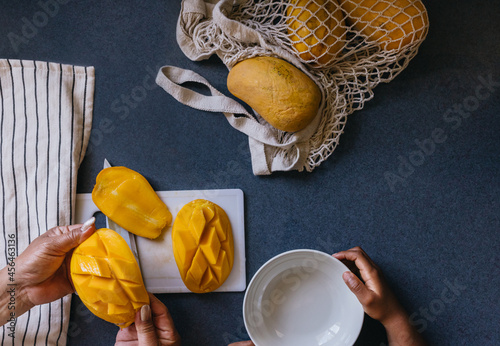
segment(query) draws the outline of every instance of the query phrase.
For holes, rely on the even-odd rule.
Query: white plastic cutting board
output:
[[[244,291],[246,286],[244,216],[243,191],[239,189],[226,189],[222,190],[161,191],[156,192],[167,206],[172,214],[174,221],[177,214],[184,205],[195,199],[205,199],[215,203],[225,210],[231,223],[234,239],[234,262],[232,270],[227,280],[214,292],[233,292]],[[173,253],[171,235],[172,225],[155,240],[136,236],[136,240],[142,273],[147,290],[153,293],[173,293],[190,292],[184,284],[178,271]],[[77,194],[76,203],[76,223],[82,223],[90,218],[95,213],[99,211],[93,202],[90,193],[86,194]]]

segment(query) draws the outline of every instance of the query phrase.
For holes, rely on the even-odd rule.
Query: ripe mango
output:
[[[309,63],[314,67],[328,67],[339,56],[345,44],[347,30],[345,24],[344,15],[337,0],[292,0],[287,8],[287,27],[288,35],[293,45],[292,47],[299,58],[304,62]]]
[[[76,248],[73,252],[70,263],[71,278],[76,291],[84,304],[97,316],[122,328],[126,327],[134,322],[136,312],[144,305],[149,304],[149,297],[143,282],[139,267],[132,252],[123,238],[111,229],[101,228]]]
[[[157,238],[161,233],[163,229],[169,226],[172,220],[172,216],[168,208],[159,197],[145,178],[137,172],[125,167],[110,167],[102,170],[98,175],[96,179],[96,183],[92,192],[92,198],[96,206],[108,217],[116,223],[128,231],[140,236],[152,239]]]
[[[362,34],[368,42],[376,42],[382,49],[387,51],[400,49],[424,38],[427,32],[429,23],[426,9],[421,0],[394,0],[390,1],[378,0],[340,0],[340,4],[347,16],[347,23]]]
[[[244,60],[236,64],[230,71],[227,78],[227,88],[235,96],[245,102],[259,114],[271,125],[277,129],[289,132],[296,132],[306,127],[314,118],[318,112],[321,100],[321,91],[311,78],[290,63],[275,57],[262,56]]]
[[[222,285],[231,272],[234,260],[234,245],[231,225],[228,217],[224,210],[214,203],[203,199],[197,199],[185,205],[178,213],[174,222],[172,232],[172,241],[175,260],[183,282],[190,291],[197,293],[204,293],[213,291]]]

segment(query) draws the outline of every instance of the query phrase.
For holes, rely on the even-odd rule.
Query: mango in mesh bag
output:
[[[123,228],[130,232],[140,236],[152,239],[156,238],[161,234],[162,230],[169,226],[172,220],[172,216],[168,208],[159,197],[146,179],[139,173],[125,167],[110,167],[102,170],[98,175],[96,179],[96,183],[92,192],[92,198],[97,207],[108,217]]]
[[[354,29],[362,34],[368,42],[376,42],[382,49],[387,51],[400,49],[420,40],[424,38],[428,28],[429,22],[426,9],[421,0],[340,0],[341,6],[345,12],[347,17],[347,24],[351,25]]]
[[[245,102],[272,126],[280,131],[294,132],[302,130],[313,121],[318,112],[321,102],[321,91],[312,79],[296,67],[284,60],[268,56],[260,56],[247,59],[237,63],[230,71],[227,78],[227,87],[232,94]]]
[[[197,293],[205,293],[213,291],[222,285],[231,272],[234,260],[234,245],[231,225],[228,217],[224,210],[214,203],[203,199],[197,199],[185,205],[178,213],[174,222],[172,232],[172,241],[175,260],[183,282],[190,291]]]
[[[287,8],[287,26],[288,36],[293,44],[293,48],[297,56],[303,61],[314,67],[328,67],[340,54],[344,48],[346,37],[346,29],[344,15],[337,0],[291,0]]]
[[[149,297],[144,285],[139,266],[125,240],[113,230],[101,228],[74,250],[71,258],[70,267],[71,278],[76,291],[82,301],[93,314],[122,328],[126,327],[134,322],[136,312],[144,305],[149,304]]]

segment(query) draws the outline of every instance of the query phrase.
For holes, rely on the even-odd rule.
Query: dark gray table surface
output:
[[[113,163],[141,171],[157,190],[186,190],[210,188],[241,188],[245,195],[246,260],[248,281],[264,262],[283,251],[300,248],[311,248],[331,253],[359,245],[380,265],[394,290],[427,340],[434,345],[500,345],[499,327],[500,171],[500,1],[425,1],[430,17],[430,32],[419,53],[406,70],[391,83],[377,86],[373,100],[350,116],[338,147],[331,157],[312,173],[287,172],[258,178],[252,174],[247,137],[231,127],[221,113],[207,113],[183,106],[157,86],[142,93],[143,83],[152,81],[160,65],[173,65],[193,70],[204,76],[218,89],[228,94],[225,84],[227,69],[216,56],[201,62],[192,62],[183,55],[176,42],[175,29],[180,7],[180,1],[61,1],[58,9],[23,42],[15,44],[9,39],[9,33],[22,34],[23,26],[41,11],[46,1],[2,1],[0,9],[0,57],[17,58],[96,66],[96,80],[93,129],[88,152],[79,171],[78,192],[90,192],[105,157]],[[162,294],[158,297],[169,307],[185,345],[222,345],[247,338],[242,317],[243,293],[215,293],[206,295],[184,294]],[[112,345],[118,328],[91,315],[76,296],[72,304],[68,345]],[[379,322],[366,318],[357,345],[379,345],[387,339]],[[422,156],[418,143],[434,137],[440,131],[440,140]],[[387,173],[405,175],[390,185]]]

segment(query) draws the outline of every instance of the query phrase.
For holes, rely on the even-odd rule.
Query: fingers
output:
[[[405,312],[392,292],[386,282],[380,269],[360,247],[356,247],[351,249],[334,254],[333,256],[340,260],[345,260],[353,262],[359,270],[364,283],[355,275],[350,272],[343,272],[343,279],[348,287],[356,296],[362,305],[365,312],[371,317],[385,324],[390,316],[404,316]]]
[[[157,328],[158,334],[162,340],[166,340],[172,345],[180,343],[180,337],[175,327],[173,319],[168,309],[157,297],[152,294],[148,292],[150,299],[150,304],[153,316],[154,324]]]
[[[227,346],[254,346],[254,343],[251,341],[239,341],[241,342],[232,343]]]
[[[147,346],[158,345],[158,339],[155,326],[153,322],[152,313],[150,305],[143,305],[136,315],[135,323],[139,345]]]
[[[81,232],[84,232],[91,228],[93,226],[95,226],[95,217],[93,217],[91,218],[82,224],[81,228]]]
[[[144,305],[138,313],[137,313],[135,322],[137,334],[137,338],[141,346],[157,345],[160,339],[162,344],[173,345],[180,345],[180,336],[175,328],[173,320],[166,306],[157,298],[152,294],[148,292],[150,299],[150,305]]]
[[[340,260],[346,260],[356,262],[356,260],[360,260],[359,264],[365,264],[371,266],[375,266],[375,264],[371,259],[361,247],[358,246],[351,249],[344,251],[339,252],[331,255]]]
[[[80,229],[80,235],[79,244],[80,244],[90,237],[95,231],[96,230],[95,223],[95,219],[96,218],[92,217],[83,224],[82,225]]]
[[[347,271],[343,273],[342,277],[344,281],[348,287],[354,294],[358,299],[364,307],[370,300],[373,293],[368,289],[358,277],[351,272]]]
[[[334,254],[332,255],[338,259],[353,262],[358,269],[362,280],[361,280],[351,272],[344,272],[342,277],[349,289],[353,292],[364,307],[368,306],[373,300],[375,295],[379,293],[381,285],[381,275],[378,267],[364,251],[361,247],[356,247],[351,249]]]
[[[155,324],[156,324],[163,329],[175,329],[173,320],[167,308],[157,297],[152,294],[148,292],[150,299],[150,303],[153,314],[155,320]]]
[[[91,218],[83,224],[72,225],[68,226],[61,226],[53,228],[46,233],[46,237],[50,238],[47,245],[58,255],[67,253],[87,239],[92,235],[95,230],[95,218]]]
[[[134,342],[138,340],[137,336],[137,332],[135,324],[133,324],[125,328],[120,329],[116,335],[115,346],[130,345]]]
[[[359,270],[362,278],[365,282],[372,280],[376,278],[378,274],[378,267],[364,251],[364,250],[359,247],[356,247],[351,249],[333,254],[333,258],[334,257],[340,260],[345,260],[354,262],[354,263]]]

